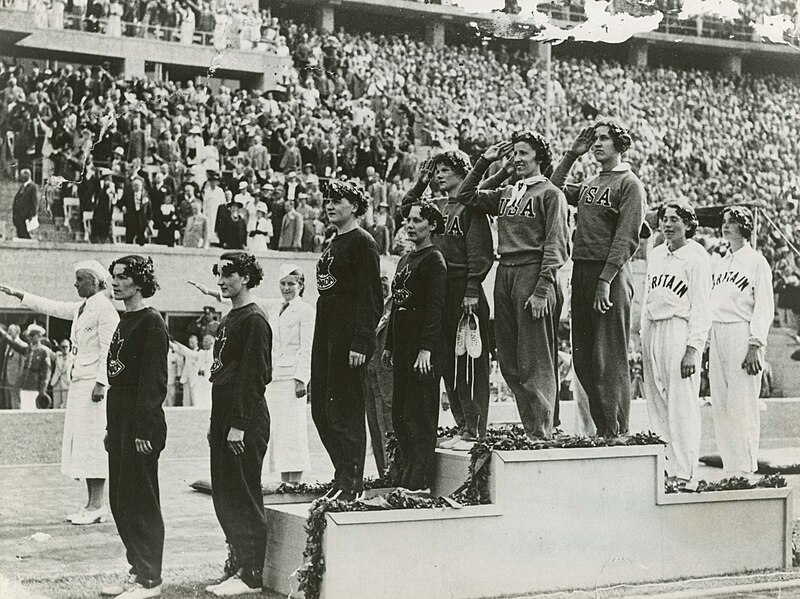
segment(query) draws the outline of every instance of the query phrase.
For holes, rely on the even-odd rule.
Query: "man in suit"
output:
[[[135,177],[126,189],[120,202],[123,215],[123,221],[126,231],[126,243],[137,243],[142,246],[147,242],[149,235],[148,231],[152,229],[153,219],[152,208],[148,197],[145,191],[142,179]]]
[[[13,350],[10,342],[4,337],[0,337],[0,351],[3,355],[2,364],[0,368],[0,409],[20,409],[20,383],[24,366],[24,356]],[[9,337],[14,340],[18,339],[21,331],[19,326],[15,324],[10,324],[7,330]]]
[[[286,251],[300,251],[302,247],[303,221],[303,217],[296,209],[294,201],[286,199],[285,203],[286,213],[283,218],[281,228],[279,244],[279,250]]]
[[[31,178],[31,171],[23,168],[20,172],[21,185],[14,198],[12,209],[12,220],[16,230],[16,237],[22,239],[31,239],[28,229],[27,221],[37,215],[38,211],[38,196],[36,186]]]

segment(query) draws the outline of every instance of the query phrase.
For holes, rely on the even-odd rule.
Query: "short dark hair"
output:
[[[437,154],[434,158],[434,165],[442,164],[457,172],[462,176],[465,176],[472,168],[471,162],[469,156],[464,152],[460,150],[449,150]]]
[[[542,135],[535,131],[528,130],[515,133],[512,137],[512,143],[524,142],[528,144],[534,151],[536,155],[536,161],[540,166],[540,171],[545,177],[549,177],[552,173],[553,169],[552,164],[552,153],[549,142]]]
[[[110,264],[109,271],[113,275],[114,268],[118,263],[124,266],[124,275],[130,277],[133,281],[140,289],[143,298],[151,298],[160,287],[155,277],[153,261],[151,257],[146,258],[138,255],[128,255],[115,260]]]
[[[657,209],[657,220],[660,222],[665,215],[667,209],[671,208],[675,210],[677,215],[682,219],[687,228],[685,238],[691,238],[695,233],[699,225],[698,219],[692,206],[688,202],[677,200],[679,201],[671,201],[660,205]]]
[[[247,288],[251,289],[259,285],[263,279],[263,271],[259,263],[253,255],[244,251],[230,251],[222,254],[219,259],[232,262],[229,274],[235,272],[244,277],[248,277]],[[217,268],[215,264],[213,271],[216,275]],[[226,276],[224,272],[221,275]]]
[[[632,145],[632,138],[629,132],[621,123],[614,119],[610,118],[604,118],[596,121],[593,127],[594,127],[595,132],[599,126],[605,126],[609,128],[609,133],[612,139],[615,148],[618,152],[623,153],[627,151]]]
[[[443,234],[445,231],[445,220],[443,215],[435,203],[427,200],[422,200],[402,207],[402,213],[404,217],[408,217],[412,208],[415,207],[420,207],[420,216],[427,221],[431,227],[431,235]]]

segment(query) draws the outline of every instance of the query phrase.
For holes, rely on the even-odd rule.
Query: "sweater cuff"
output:
[[[370,355],[369,349],[370,343],[370,339],[362,335],[354,335],[354,337],[350,347],[350,351],[368,356]]]
[[[235,428],[244,431],[248,428],[249,420],[243,416],[235,416],[230,419],[230,424],[231,428]]]
[[[467,282],[464,298],[480,298],[481,281],[477,279],[469,278]]]
[[[599,277],[599,279],[603,280],[609,283],[612,283],[620,269],[619,267],[613,264],[607,262],[604,268]]]

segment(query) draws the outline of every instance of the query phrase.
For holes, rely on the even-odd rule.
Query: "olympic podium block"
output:
[[[662,446],[623,447],[494,452],[491,458],[489,486],[492,504],[464,508],[328,513],[323,544],[325,567],[321,598],[475,598],[648,582],[791,567],[791,490],[786,488],[668,495],[664,493],[664,451]],[[268,539],[264,578],[266,588],[299,597],[292,575],[301,565],[309,503],[267,507]],[[469,455],[437,449],[438,491],[450,492],[465,478]]]

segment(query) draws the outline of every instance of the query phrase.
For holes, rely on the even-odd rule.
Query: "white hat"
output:
[[[111,278],[109,273],[106,268],[101,265],[97,260],[86,260],[77,263],[73,266],[76,273],[80,270],[85,270],[90,272],[96,276],[101,282]]]
[[[31,323],[27,328],[25,332],[26,334],[37,333],[40,335],[44,335],[46,331],[43,327],[35,323]]]
[[[279,270],[280,276],[279,280],[281,280],[292,274],[293,272],[298,271],[303,272],[301,268],[294,264],[289,263],[285,263],[280,265]]]
[[[260,211],[265,213],[265,214],[269,212],[267,204],[264,202],[258,202],[256,206],[256,211]]]
[[[248,186],[248,185],[247,181],[243,181],[245,180],[239,182],[239,190],[243,190],[247,188]]]
[[[123,156],[125,152],[123,148],[121,147],[117,147],[114,149],[114,153],[119,154],[123,154]]]

